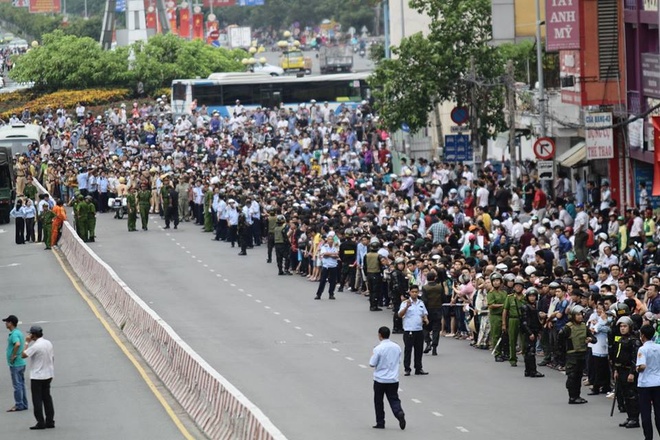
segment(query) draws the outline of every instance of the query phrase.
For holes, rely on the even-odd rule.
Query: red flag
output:
[[[201,13],[193,14],[193,39],[204,39],[204,15]]]
[[[155,11],[153,12],[147,12],[146,17],[146,27],[149,29],[157,29],[156,17],[156,13]]]
[[[660,116],[653,116],[652,119],[654,138],[654,174],[652,194],[654,196],[660,196]]]
[[[190,38],[190,10],[186,8],[187,9],[179,9],[179,35],[184,38]]]

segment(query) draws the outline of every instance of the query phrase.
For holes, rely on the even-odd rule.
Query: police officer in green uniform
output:
[[[26,197],[34,201],[37,195],[38,191],[36,187],[32,184],[32,179],[28,178],[26,182],[26,185],[23,192],[25,197]]]
[[[508,295],[504,303],[502,319],[502,332],[508,334],[509,350],[509,361],[512,367],[517,367],[517,342],[520,337],[520,309],[524,304],[523,289],[524,291],[524,278],[520,277],[516,277],[514,284],[514,292]]]
[[[96,213],[96,206],[91,195],[86,197],[87,211],[87,242],[95,242]]]
[[[40,216],[40,220],[43,226],[44,241],[46,250],[51,249],[51,244],[52,224],[55,214],[50,210],[49,205],[45,204],[43,208],[42,212]]]
[[[77,213],[78,234],[81,239],[86,242],[88,241],[88,214],[89,208],[88,204],[84,199],[81,194],[73,211]]]
[[[147,231],[148,227],[149,212],[151,197],[151,192],[148,187],[148,185],[145,181],[141,186],[141,191],[139,192],[137,197],[139,206],[141,220],[142,226],[142,230]]]
[[[584,307],[575,304],[570,310],[570,322],[565,325],[558,333],[558,341],[561,348],[562,346],[566,356],[566,386],[569,396],[569,404],[583,404],[588,402],[580,396],[582,379],[586,361],[586,353],[587,343],[592,342],[591,334],[583,321],[583,317]]]
[[[492,288],[487,294],[487,301],[489,312],[490,330],[491,328],[490,340],[494,349],[495,362],[503,362],[504,360],[501,341],[499,341],[502,336],[502,317],[504,305],[507,297],[507,293],[502,287],[503,276],[499,273],[493,273],[490,277]]]
[[[268,212],[267,225],[268,240],[267,243],[267,263],[272,263],[272,252],[275,247],[274,234],[275,228],[277,225],[277,216],[274,209],[269,206],[266,208]]]
[[[531,286],[525,293],[526,303],[522,306],[520,320],[523,338],[523,351],[525,366],[525,377],[537,378],[544,377],[543,373],[538,372],[536,362],[536,345],[542,329],[542,320],[546,317],[545,313],[538,310],[537,305],[537,301],[539,294],[538,290]]]
[[[135,190],[135,186],[131,186],[127,198],[128,223],[128,231],[131,232],[136,231],[137,210],[138,208]]]
[[[622,398],[625,402],[625,407],[627,414],[627,418],[625,422],[619,424],[620,427],[631,428],[640,428],[639,420],[640,410],[638,399],[638,394],[636,385],[637,381],[637,374],[636,365],[637,353],[642,344],[640,340],[633,332],[634,325],[632,319],[626,315],[617,320],[616,325],[618,326],[620,335],[614,338],[614,355],[613,362],[616,394]]]
[[[276,219],[276,225],[274,229],[274,243],[276,255],[276,260],[278,268],[278,275],[292,274],[288,270],[290,253],[289,248],[289,243],[287,239],[287,235],[286,218],[282,215],[278,215]]]
[[[425,333],[426,346],[424,353],[432,352],[432,356],[437,356],[437,348],[439,341],[442,318],[442,308],[444,293],[444,288],[443,284],[437,282],[437,275],[434,271],[430,271],[427,276],[428,283],[422,288],[423,294],[423,299],[429,315],[429,324]],[[394,303],[394,307],[397,308],[397,303]],[[402,301],[399,299],[399,303]]]
[[[214,194],[213,187],[211,187],[205,192],[203,201],[204,217],[204,225],[203,232],[213,232],[213,221],[211,209]]]
[[[74,194],[74,197],[70,204],[73,210],[74,216],[74,227],[78,235],[81,236],[80,229],[79,217],[78,212],[78,205],[82,200],[83,202],[83,196],[79,193],[81,192],[76,191]]]

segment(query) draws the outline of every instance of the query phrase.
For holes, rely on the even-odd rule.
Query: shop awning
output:
[[[567,151],[562,154],[557,158],[557,162],[564,167],[570,168],[575,166],[586,159],[586,146],[585,142],[580,142],[573,146]]]

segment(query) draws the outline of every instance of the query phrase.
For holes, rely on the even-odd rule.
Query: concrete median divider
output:
[[[286,438],[254,404],[195,352],[168,324],[122,281],[112,268],[103,261],[78,236],[69,222],[65,222],[58,248],[85,286],[98,300],[109,315],[196,424],[212,440],[286,440]],[[41,192],[47,192],[35,179],[35,183]]]

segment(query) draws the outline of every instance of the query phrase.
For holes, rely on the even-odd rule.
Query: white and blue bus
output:
[[[369,73],[354,73],[330,75],[297,77],[289,76],[274,77],[264,74],[246,72],[248,73],[227,73],[213,74],[207,79],[177,79],[172,81],[171,100],[172,111],[175,115],[190,114],[194,100],[198,109],[205,105],[209,114],[217,110],[224,117],[229,117],[238,99],[244,108],[271,108],[282,105],[287,108],[296,108],[303,103],[308,103],[313,100],[320,104],[327,101],[334,110],[342,104],[353,108],[365,100],[370,101],[371,95],[367,80]]]

